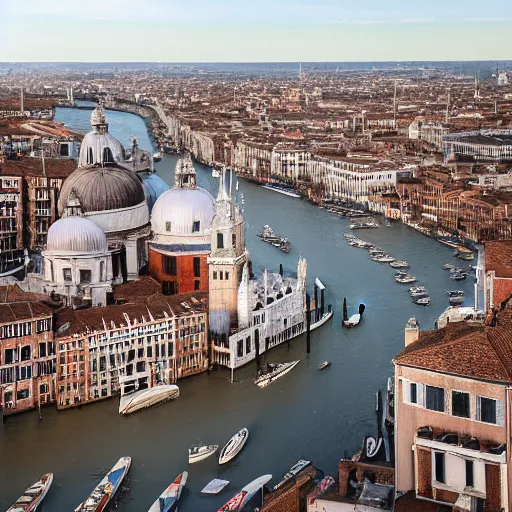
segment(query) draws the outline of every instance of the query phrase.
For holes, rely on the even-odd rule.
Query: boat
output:
[[[292,370],[301,360],[291,361],[291,362],[275,364],[268,364],[266,373],[258,377],[254,382],[254,383],[260,387],[265,387]]]
[[[423,298],[418,298],[413,301],[416,304],[425,306],[430,305],[431,301],[430,297],[421,297]]]
[[[463,304],[464,302],[464,297],[462,296],[451,296],[453,297],[449,297],[449,302],[450,306],[459,306]]]
[[[410,267],[410,266],[406,261],[400,260],[396,260],[389,263],[389,264],[392,268],[399,269],[406,269]]]
[[[409,284],[417,281],[417,278],[413,276],[407,275],[399,275],[395,277],[395,281],[401,284]]]
[[[215,478],[211,481],[202,489],[201,493],[206,494],[217,494],[223,490],[229,483],[229,481]]]
[[[453,273],[450,277],[452,280],[459,281],[465,280],[468,276],[468,274],[461,272],[455,272],[457,273]]]
[[[359,324],[362,319],[363,314],[365,310],[365,306],[364,304],[360,304],[359,306],[358,313],[353,315],[350,317],[342,321],[342,325],[347,328],[351,328],[356,326],[359,325]],[[345,303],[344,305],[344,315],[345,313]]]
[[[179,396],[179,388],[175,385],[159,385],[149,388],[122,395],[120,400],[119,413],[125,415],[133,413],[141,409],[156,405],[168,401],[175,399]]]
[[[117,463],[113,467],[99,483],[92,492],[89,497],[76,508],[74,512],[100,512],[104,511],[111,500],[115,495],[119,488],[121,483],[127,474],[131,464],[131,457],[121,457]]]
[[[158,162],[162,160],[162,153],[160,151],[153,153],[153,160],[154,162]]]
[[[200,446],[194,447],[188,450],[189,452],[189,464],[195,463],[204,460],[214,454],[218,448],[218,445],[208,445],[206,446]]]
[[[224,464],[230,461],[236,457],[240,452],[243,448],[247,441],[249,434],[248,428],[243,428],[232,437],[224,447],[221,451],[219,458],[219,464]]]
[[[417,292],[424,292],[426,291],[426,287],[422,285],[418,285],[420,286],[416,286],[409,288],[409,291],[411,294]]]
[[[147,512],[172,512],[177,510],[177,505],[184,487],[185,487],[188,476],[188,472],[185,471],[178,476],[161,494],[157,500],[153,504]]]
[[[219,170],[214,168],[212,168],[212,172],[211,174],[213,178],[219,178],[221,174]]]
[[[43,475],[40,479],[29,487],[25,491],[7,511],[8,512],[32,512],[36,510],[45,497],[53,481],[53,473],[48,473]]]
[[[379,227],[378,223],[374,222],[359,222],[357,223],[353,223],[349,225],[349,228],[353,230],[358,229],[368,229],[375,228]]]
[[[271,480],[272,476],[271,473],[260,477],[254,480],[247,485],[224,505],[218,509],[218,512],[241,512],[251,499]]]
[[[453,297],[463,297],[464,295],[464,291],[460,290],[450,290],[446,292],[450,298]]]
[[[463,249],[459,250],[457,257],[460,259],[467,261],[470,261],[474,259],[474,255],[473,251],[467,250],[461,250]]]
[[[293,188],[282,184],[270,183],[266,183],[262,188],[276,192],[295,198],[301,198],[300,194],[296,192]]]
[[[365,445],[366,449],[366,457],[370,458],[374,458],[378,453],[382,445],[383,440],[381,436],[378,440],[378,442],[374,437],[370,436],[369,435],[366,439]]]
[[[321,371],[327,369],[330,365],[331,367],[331,362],[327,361],[326,361],[319,365],[318,369]]]
[[[442,270],[450,270],[454,268],[454,265],[449,263],[445,264],[444,264],[442,268],[444,269]]]
[[[279,483],[276,484],[273,489],[274,491],[278,489],[283,486],[298,474],[305,468],[309,466],[311,462],[307,460],[301,459],[297,463],[293,465],[290,469],[284,476]]]
[[[317,498],[326,491],[333,485],[335,484],[335,480],[330,476],[325,476],[319,483],[308,497],[308,504],[314,504]]]
[[[421,291],[410,292],[410,296],[413,298],[423,298],[428,296],[428,294],[426,290],[419,290]]]
[[[390,263],[394,261],[395,261],[394,258],[389,255],[385,254],[383,255],[377,255],[376,257],[372,258],[375,261],[381,263]]]
[[[289,240],[286,238],[284,238],[280,240],[279,247],[280,250],[286,253],[289,253],[291,249]]]

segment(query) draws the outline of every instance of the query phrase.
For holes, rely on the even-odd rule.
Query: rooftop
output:
[[[503,241],[493,241],[485,243],[485,263],[486,271],[493,271],[496,273],[496,277],[507,278],[512,278],[512,240],[505,240]]]

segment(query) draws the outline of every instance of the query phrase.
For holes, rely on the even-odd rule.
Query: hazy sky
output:
[[[3,61],[162,61],[168,62],[321,61],[437,60],[477,60],[512,59],[512,0],[208,0],[16,0],[3,2],[0,38]]]

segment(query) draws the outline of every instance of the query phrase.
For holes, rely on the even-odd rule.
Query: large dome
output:
[[[58,209],[61,216],[70,201],[78,200],[83,213],[122,209],[136,206],[145,200],[144,190],[140,181],[135,174],[130,171],[116,167],[109,168],[95,167],[78,168],[65,180],[60,193],[58,204]]]
[[[107,163],[117,163],[125,160],[125,152],[123,146],[114,136],[109,133],[99,133],[96,131],[92,131],[86,134],[81,144],[78,163],[78,167],[83,167],[98,164],[103,165]]]
[[[58,220],[50,226],[47,236],[47,251],[85,253],[105,253],[108,249],[107,239],[105,233],[92,221],[80,216],[72,216],[62,218]]]
[[[152,229],[155,234],[160,235],[178,235],[205,236],[210,229],[213,217],[215,213],[214,199],[210,193],[204,189],[199,187],[190,189],[180,188],[173,188],[163,193],[157,200],[153,207],[151,218]]]

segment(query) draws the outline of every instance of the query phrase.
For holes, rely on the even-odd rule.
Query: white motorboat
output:
[[[162,493],[149,509],[148,512],[172,512],[177,510],[177,505],[184,487],[185,487],[188,476],[188,472],[185,471],[178,476]]]
[[[213,168],[211,173],[213,178],[219,178],[220,176],[220,171],[217,169]]]
[[[256,479],[249,483],[223,506],[217,512],[238,512],[243,510],[248,503],[272,478],[272,474],[267,474]]]
[[[154,162],[158,162],[162,160],[162,154],[160,151],[153,154],[153,160]]]
[[[343,321],[343,326],[349,328],[357,326],[360,323],[361,319],[361,315],[359,314],[355,314],[348,318],[348,320]]]
[[[249,432],[247,428],[243,428],[232,437],[224,447],[221,451],[219,458],[219,464],[224,464],[230,461],[238,455],[245,445],[249,436]]]
[[[32,512],[36,510],[45,497],[53,481],[53,473],[49,473],[44,475],[36,482],[27,489],[6,512]]]
[[[179,388],[175,385],[158,385],[151,388],[141,390],[121,396],[119,409],[119,413],[124,415],[133,413],[141,409],[153,406],[177,398],[179,395]]]
[[[389,255],[385,254],[383,255],[377,255],[371,258],[375,261],[381,263],[390,263],[394,261],[394,258]]]
[[[409,264],[405,261],[401,260],[396,260],[389,263],[390,266],[395,269],[405,269],[409,268]]]
[[[464,297],[464,291],[460,290],[451,290],[447,291],[447,293],[450,298],[453,297]]]
[[[305,468],[311,464],[311,462],[307,460],[301,459],[297,463],[293,465],[290,469],[284,476],[281,481],[274,486],[273,490],[276,490],[283,486],[299,473]]]
[[[409,288],[409,291],[411,294],[417,292],[424,292],[426,291],[426,287],[422,285],[418,285],[420,286],[416,286]]]
[[[229,481],[215,478],[211,481],[202,489],[201,493],[208,494],[217,494],[223,490],[229,483]]]
[[[410,292],[410,296],[413,298],[423,298],[428,296],[428,292],[425,290],[419,290],[421,291]]]
[[[188,450],[189,452],[189,464],[195,463],[204,460],[214,454],[218,448],[218,445],[208,445],[206,446],[202,446],[194,447]]]
[[[268,364],[269,371],[256,379],[254,383],[260,387],[265,387],[286,374],[292,370],[301,360],[291,361],[291,362],[275,364],[276,365]]]
[[[413,301],[415,304],[420,305],[426,306],[430,305],[431,301],[430,297],[424,297],[422,298],[418,298]]]
[[[408,284],[413,283],[417,281],[417,278],[413,276],[407,275],[400,275],[395,277],[395,281],[401,284]]]

